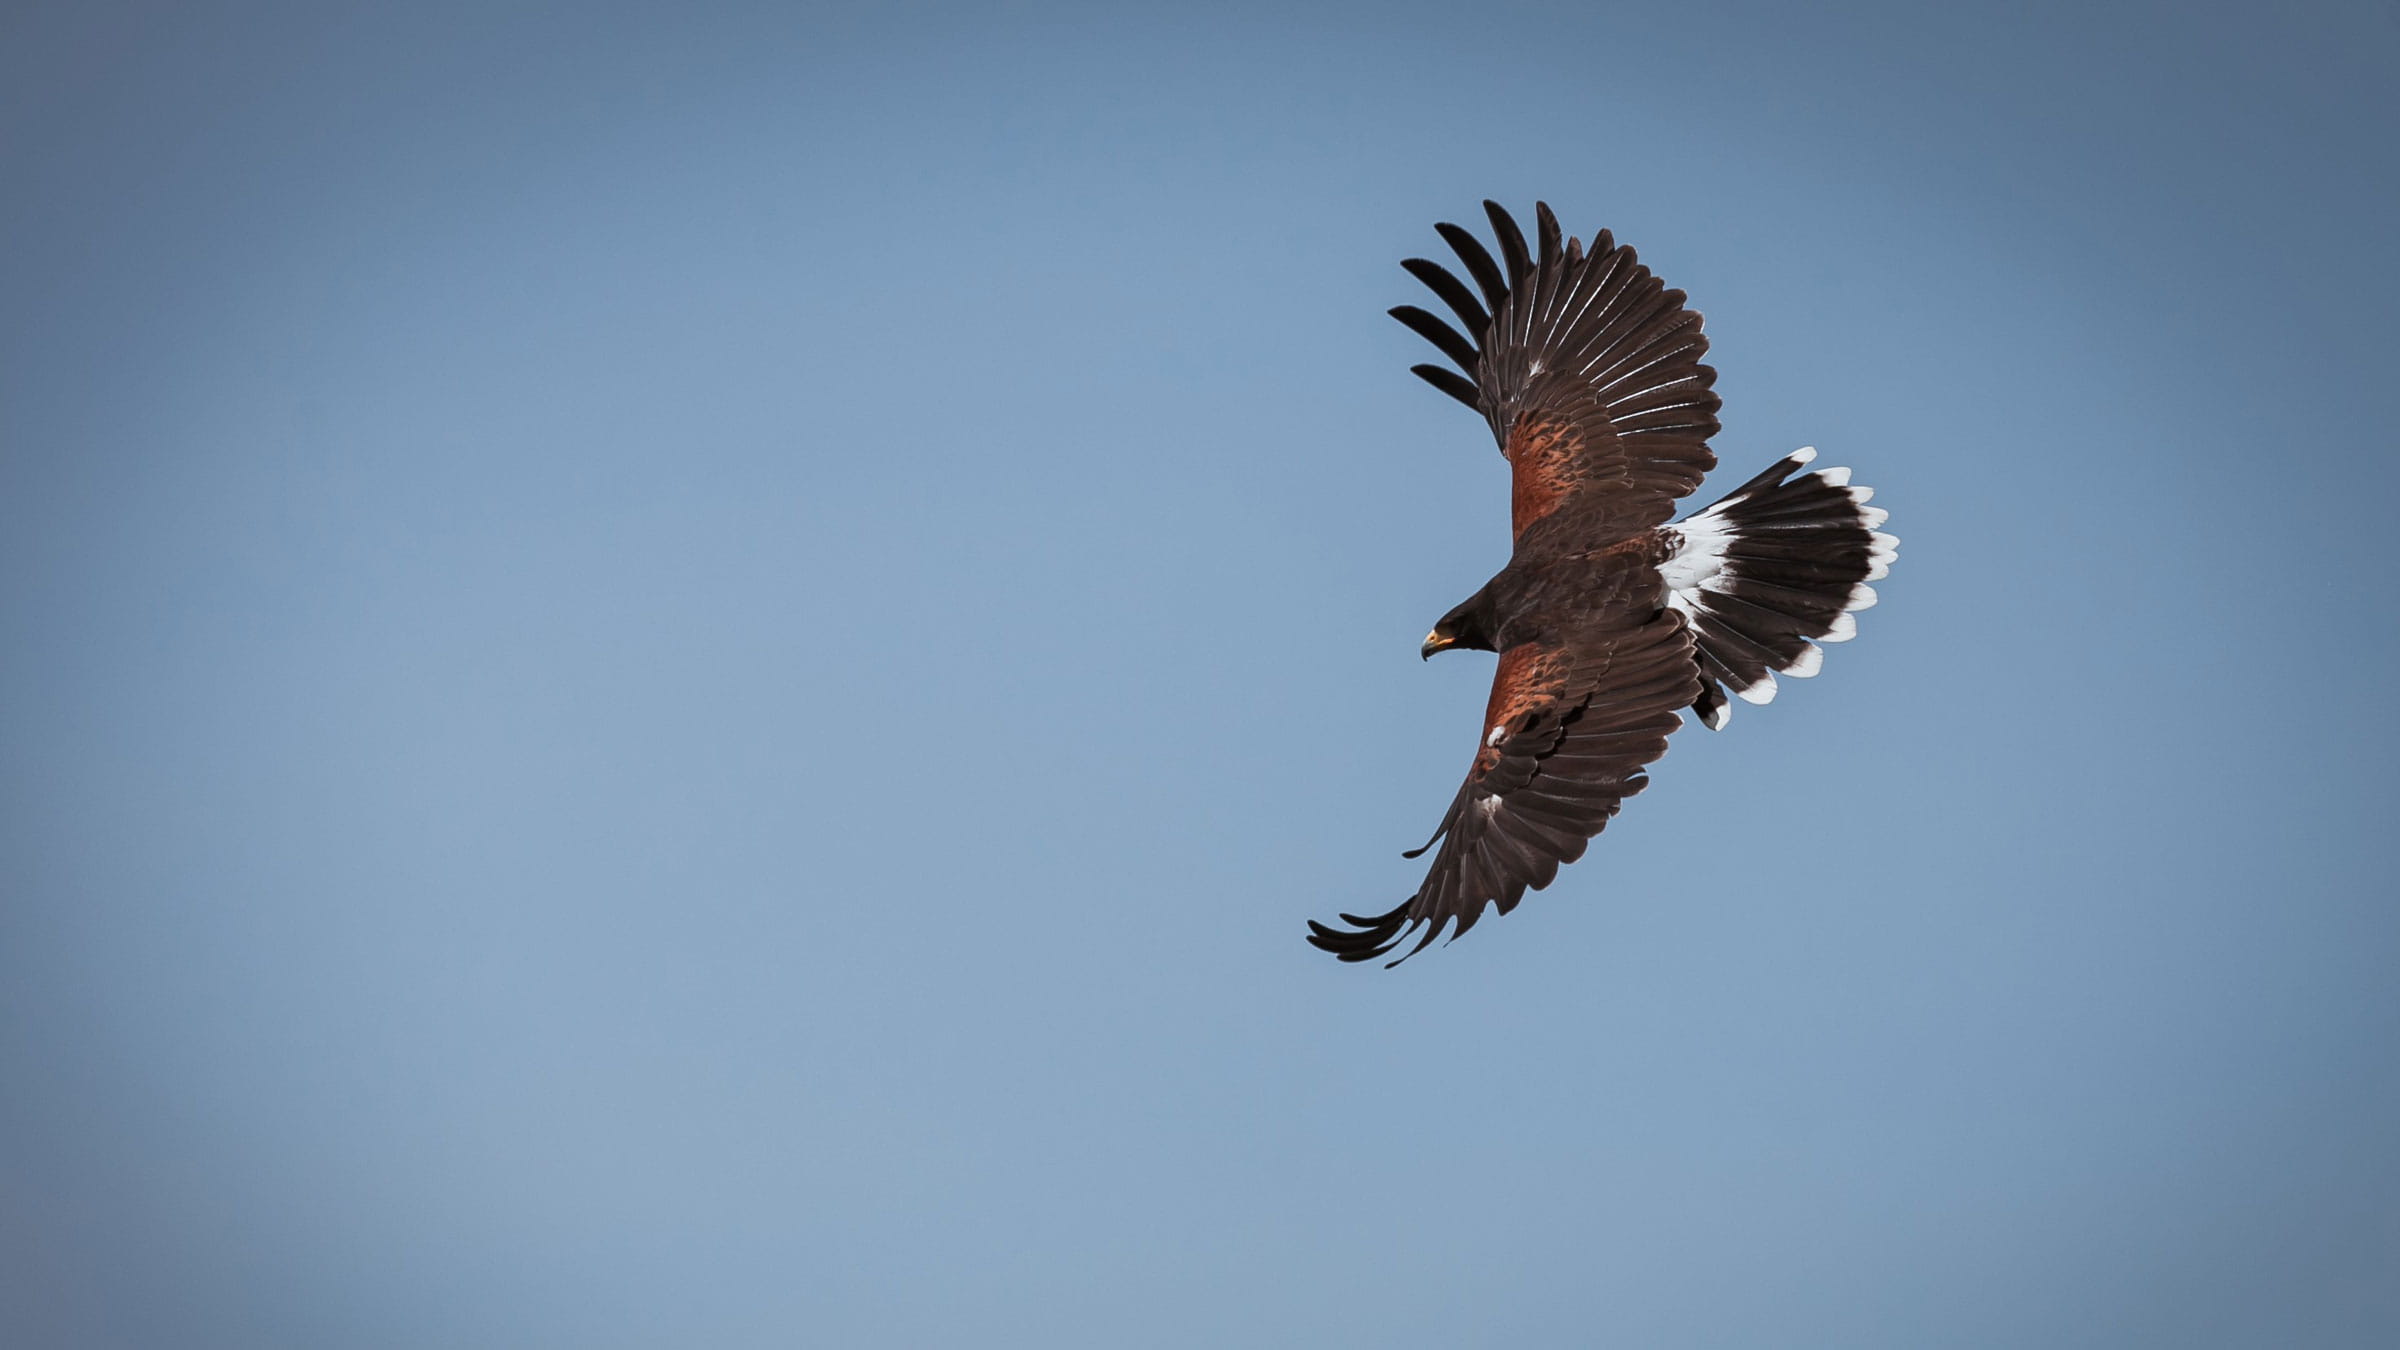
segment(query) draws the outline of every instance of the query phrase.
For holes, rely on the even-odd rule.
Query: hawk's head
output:
[[[1442,617],[1428,634],[1421,647],[1421,658],[1428,658],[1436,652],[1457,648],[1496,652],[1497,615],[1487,588],[1455,607]]]

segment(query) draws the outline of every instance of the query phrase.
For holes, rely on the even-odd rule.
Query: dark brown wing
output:
[[[1709,346],[1698,315],[1604,230],[1586,255],[1577,239],[1564,239],[1547,204],[1537,203],[1537,246],[1532,252],[1507,211],[1485,202],[1502,255],[1496,260],[1468,231],[1447,223],[1437,226],[1481,291],[1480,297],[1440,265],[1418,258],[1403,264],[1453,310],[1460,328],[1411,305],[1390,312],[1457,362],[1459,372],[1422,364],[1414,372],[1484,414],[1512,468],[1512,531],[1520,556],[1597,550],[1667,522],[1675,500],[1691,492],[1716,461],[1706,442],[1719,429],[1713,370],[1700,360]]]
[[[1678,613],[1668,609],[1642,622],[1589,630],[1560,645],[1520,644],[1501,654],[1476,759],[1434,838],[1441,847],[1416,895],[1380,917],[1340,916],[1352,931],[1311,922],[1310,943],[1347,961],[1366,961],[1390,953],[1421,925],[1425,930],[1406,955],[1424,949],[1455,920],[1455,935],[1467,932],[1490,904],[1506,914],[1529,888],[1540,889],[1553,880],[1560,864],[1576,860],[1628,797],[1648,785],[1642,768],[1659,758],[1700,686],[1691,637]]]

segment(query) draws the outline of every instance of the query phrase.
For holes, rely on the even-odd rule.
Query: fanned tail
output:
[[[1878,530],[1888,512],[1867,505],[1873,490],[1850,485],[1846,467],[1799,473],[1816,458],[1813,447],[1788,456],[1706,509],[1663,529],[1671,552],[1661,569],[1669,588],[1668,605],[1683,611],[1696,636],[1704,689],[1692,708],[1711,729],[1721,729],[1730,717],[1728,694],[1761,705],[1776,696],[1776,675],[1814,676],[1823,660],[1820,644],[1846,641],[1856,634],[1855,612],[1874,606],[1878,597],[1870,582],[1886,576],[1899,540]]]

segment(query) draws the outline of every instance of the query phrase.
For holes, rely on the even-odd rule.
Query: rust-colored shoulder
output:
[[[1528,526],[1554,513],[1579,484],[1581,464],[1588,454],[1587,430],[1569,419],[1533,413],[1518,417],[1504,448],[1512,473],[1512,538],[1523,534]]]
[[[1540,643],[1527,642],[1514,645],[1501,654],[1494,676],[1474,769],[1480,775],[1499,761],[1501,743],[1521,718],[1554,706],[1564,694],[1568,679],[1568,667],[1563,650]]]

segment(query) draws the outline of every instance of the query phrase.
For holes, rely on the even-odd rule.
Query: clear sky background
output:
[[[2393,840],[2400,9],[2342,0],[2306,5],[973,6],[9,6],[0,42],[0,1341],[27,1347],[1271,1346],[2388,1346],[2400,1342],[2400,927]],[[1490,658],[1416,659],[1422,632],[1505,559],[1505,471],[1476,419],[1405,373],[1430,350],[1381,311],[1422,295],[1397,265],[1488,196],[1617,232],[1707,313],[1726,409],[1712,496],[1801,443],[1878,487],[1904,551],[1858,641],[1720,735],[1690,727],[1592,854],[1514,914],[1394,972],[1343,967],[1302,944],[1303,919],[1393,905],[1470,756]]]

